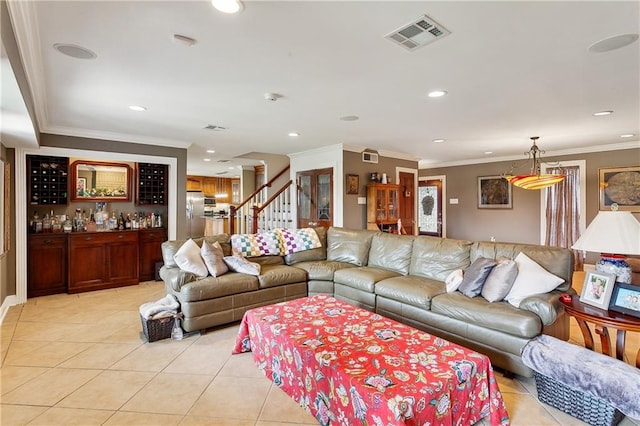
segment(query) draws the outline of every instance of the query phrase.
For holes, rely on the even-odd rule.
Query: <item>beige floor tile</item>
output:
[[[44,426],[59,425],[72,426],[70,425],[84,426],[101,425],[109,419],[115,413],[112,411],[65,408],[52,407],[29,423],[29,426]]]
[[[231,352],[229,348],[225,346],[216,346],[192,344],[185,350],[162,371],[170,373],[200,374],[215,376],[222,368],[231,356]]]
[[[528,393],[527,389],[516,379],[512,379],[506,378],[500,373],[496,373],[495,376],[499,386],[501,393]]]
[[[66,397],[57,404],[58,407],[98,409],[105,410],[118,410],[134,395],[141,389],[154,377],[154,373],[131,371],[109,371],[107,370],[98,375]]]
[[[20,426],[25,425],[47,410],[47,407],[40,406],[20,405],[9,405],[3,403],[0,407],[0,424],[9,426]]]
[[[144,386],[144,388],[133,397],[122,407],[122,411],[185,415],[202,394],[214,377],[205,375],[170,374],[164,373],[160,373]]]
[[[232,377],[259,378],[265,378],[264,374],[255,364],[253,360],[253,356],[251,352],[239,354],[231,355],[223,367],[220,371],[219,376]]]
[[[250,420],[230,419],[195,416],[185,416],[181,422],[180,421],[180,426],[254,426],[255,422]]]
[[[288,426],[292,425],[313,426],[317,426],[318,424],[317,422],[311,423],[297,423],[283,422],[257,421],[254,426],[281,426],[288,425]]]
[[[142,328],[138,320],[136,325],[120,327],[119,328],[111,329],[111,333],[102,340],[105,343],[148,343],[142,332]]]
[[[15,362],[19,362],[21,358],[30,354],[49,344],[51,342],[35,341],[21,341],[13,340],[10,344],[6,357],[3,364],[10,365]]]
[[[0,389],[3,395],[14,389],[24,384],[30,380],[41,375],[49,369],[41,367],[3,366],[0,370]]]
[[[179,341],[168,339],[150,343],[146,343],[138,348],[110,367],[110,369],[119,370],[150,371],[158,372],[164,369],[180,355],[185,350],[194,342],[187,339]]]
[[[531,426],[535,424],[536,426],[559,425],[561,424],[538,402],[537,398],[527,394],[505,393],[503,396],[512,426]]]
[[[61,364],[60,367],[69,368],[87,368],[106,369],[140,346],[140,344],[97,343],[95,343],[82,352],[70,358]]]
[[[61,342],[59,341],[76,342],[74,336],[90,327],[90,325],[82,324],[72,324],[57,322],[48,323],[42,322],[24,322],[20,321],[17,326],[14,335],[14,340],[39,341],[48,341]]]
[[[169,426],[178,425],[182,419],[182,416],[160,414],[138,413],[126,412],[120,411],[116,413],[104,423],[104,426],[121,426],[125,425],[146,426]]]
[[[22,385],[2,396],[2,402],[5,404],[16,404],[35,405],[52,406],[99,374],[101,370],[77,369],[50,369],[50,370]]]
[[[300,407],[296,402],[277,386],[272,385],[259,417],[259,421],[302,423],[312,424],[317,422],[311,413],[306,412],[304,408]]]
[[[6,365],[32,366],[49,367],[54,367],[89,348],[91,344],[87,343],[59,342],[51,342],[19,357],[7,357]]]
[[[256,420],[260,413],[262,406],[271,386],[271,382],[266,378],[259,380],[246,378],[216,377],[209,386],[193,407],[188,414],[193,416],[220,417],[232,419]]]

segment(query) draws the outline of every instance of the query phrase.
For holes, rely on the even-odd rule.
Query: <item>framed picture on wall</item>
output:
[[[615,202],[618,206],[619,210],[636,212],[640,212],[640,166],[629,167],[607,168],[599,169],[599,190],[600,210],[609,210]]]
[[[478,177],[478,209],[512,209],[512,187],[504,177],[500,176],[486,176],[482,177]]]
[[[358,194],[359,192],[359,175],[352,174],[348,174],[347,177],[346,186],[347,184],[346,193],[349,194]]]

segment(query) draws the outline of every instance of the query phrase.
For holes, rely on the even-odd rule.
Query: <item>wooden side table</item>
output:
[[[612,311],[603,310],[580,302],[579,297],[574,295],[570,302],[561,299],[561,303],[563,304],[568,315],[572,316],[576,319],[584,338],[586,348],[594,351],[594,343],[590,328],[587,323],[594,323],[595,333],[600,336],[602,351],[605,355],[613,356],[611,349],[611,342],[608,327],[617,330],[616,341],[616,358],[620,360],[624,361],[626,331],[636,332],[640,332],[640,319],[636,318],[632,316]],[[636,367],[640,369],[640,349],[636,356]]]

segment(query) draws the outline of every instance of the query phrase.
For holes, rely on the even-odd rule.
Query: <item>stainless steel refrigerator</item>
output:
[[[202,191],[187,191],[186,208],[187,230],[187,238],[196,238],[204,236],[205,228],[204,205],[204,195]]]

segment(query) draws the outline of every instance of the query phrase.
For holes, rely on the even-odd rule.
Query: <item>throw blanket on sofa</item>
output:
[[[249,310],[244,315],[233,353],[252,351],[256,363],[270,379],[286,393],[313,414],[322,425],[382,424],[387,425],[472,424],[487,416],[493,426],[509,424],[508,415],[489,360],[486,356],[392,320],[324,295],[319,295]]]
[[[635,419],[640,419],[640,370],[630,365],[611,357],[598,353],[577,345],[571,344],[547,335],[541,335],[530,342],[523,348],[522,361],[529,367],[545,376],[553,379],[579,391],[586,392],[608,402],[624,414]]]

